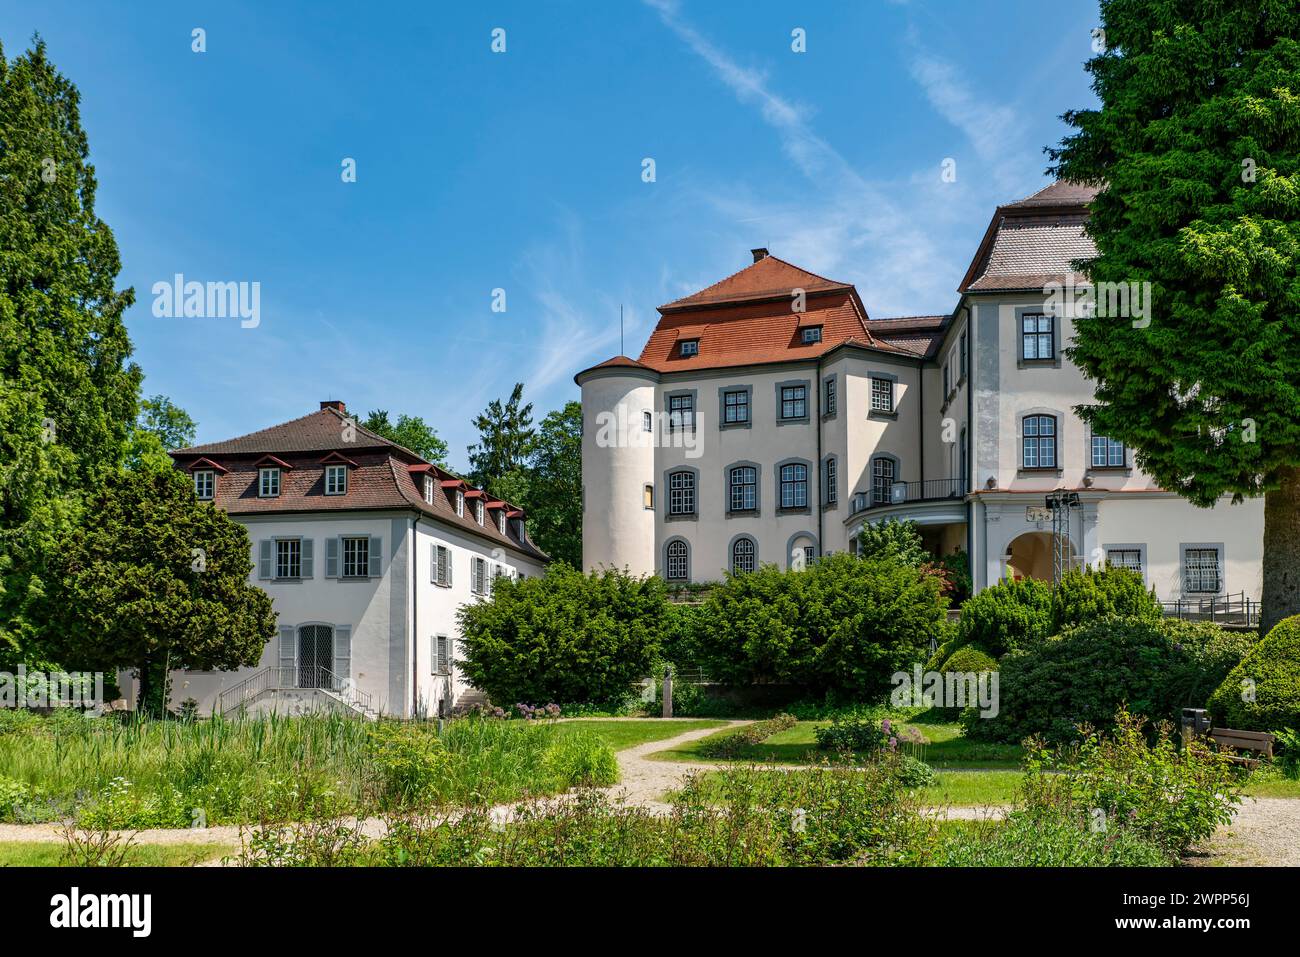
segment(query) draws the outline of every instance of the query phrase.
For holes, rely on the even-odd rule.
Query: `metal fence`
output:
[[[1246,627],[1257,627],[1260,622],[1260,601],[1249,598],[1244,591],[1233,594],[1180,599],[1160,602],[1165,615],[1183,620],[1215,622]]]

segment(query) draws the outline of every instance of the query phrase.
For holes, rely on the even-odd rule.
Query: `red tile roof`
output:
[[[189,470],[195,462],[217,464],[217,470],[229,470],[215,476],[214,503],[232,515],[342,511],[376,509],[409,509],[543,562],[548,557],[525,537],[517,537],[511,525],[503,535],[494,524],[480,526],[471,515],[457,516],[454,499],[456,489],[467,487],[464,482],[406,449],[358,426],[336,408],[323,408],[318,412],[234,439],[171,452],[178,468]],[[258,463],[266,458],[283,463],[280,496],[258,497]],[[356,466],[349,468],[345,495],[325,495],[325,467],[344,456]],[[432,474],[441,481],[432,506],[423,500],[423,474]],[[466,494],[483,495],[478,489]]]
[[[722,304],[754,301],[773,298],[791,300],[792,290],[802,289],[808,294],[833,290],[847,291],[853,288],[850,284],[835,281],[812,273],[769,254],[758,261],[702,290],[659,307],[661,313],[684,311]]]

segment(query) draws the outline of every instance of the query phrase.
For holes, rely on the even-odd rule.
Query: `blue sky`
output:
[[[637,356],[662,304],[742,268],[755,245],[831,278],[856,283],[872,317],[945,312],[994,207],[1045,185],[1043,148],[1063,134],[1059,113],[1095,102],[1083,71],[1098,13],[1094,0],[1026,0],[798,3],[685,0],[525,3],[190,2],[43,2],[0,7],[0,39],[11,58],[39,31],[58,67],[77,84],[100,185],[96,211],[115,231],[125,265],[119,283],[137,290],[128,322],[148,394],[165,393],[196,417],[201,442],[242,434],[313,410],[321,398],[343,398],[356,413],[378,408],[423,415],[451,445],[452,466],[464,467],[473,414],[521,380],[540,414],[578,395],[572,374],[619,351],[619,306],[625,307],[627,353]],[[230,318],[155,318],[151,287],[178,272],[188,279],[261,283],[261,322],[251,329]],[[195,27],[206,30],[207,52],[190,50]],[[506,52],[491,52],[492,30],[505,29]],[[806,30],[806,53],[790,49],[795,28]],[[342,162],[355,159],[357,182],[342,182]],[[642,182],[642,160],[654,158],[656,182]],[[506,312],[490,309],[495,288],[506,290]],[[956,182],[940,178],[946,158],[956,160]]]

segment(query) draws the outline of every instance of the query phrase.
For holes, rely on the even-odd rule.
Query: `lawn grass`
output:
[[[1276,769],[1261,768],[1252,774],[1242,792],[1249,797],[1300,799],[1300,780],[1283,777]]]
[[[718,720],[665,721],[661,719],[625,720],[582,719],[562,722],[559,726],[561,731],[581,729],[595,734],[616,751],[621,751],[644,743],[666,739],[692,731],[723,727],[726,722]]]
[[[127,851],[126,866],[147,867],[186,867],[213,860],[233,853],[233,849],[217,844],[184,844],[158,845],[134,845]],[[65,866],[63,842],[0,842],[0,867],[52,867]]]
[[[1019,746],[992,744],[971,741],[965,737],[958,723],[944,720],[933,712],[926,712],[906,721],[896,721],[894,727],[900,732],[910,726],[918,728],[930,743],[914,751],[915,755],[938,769],[986,769],[1015,770],[1019,767],[1023,751]],[[822,721],[800,721],[794,727],[776,734],[759,744],[746,749],[740,760],[757,763],[796,764],[813,763],[828,756],[816,748],[815,729],[830,722]],[[714,761],[700,752],[705,743],[729,732],[721,733],[692,741],[651,755],[656,760],[691,762],[705,762]]]

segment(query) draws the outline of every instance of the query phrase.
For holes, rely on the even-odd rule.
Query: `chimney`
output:
[[[752,249],[751,251],[753,258],[753,262],[757,263],[769,255],[768,249],[760,247]]]
[[[332,409],[342,414],[346,414],[346,407],[344,402],[339,400],[320,401],[320,410]]]

